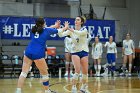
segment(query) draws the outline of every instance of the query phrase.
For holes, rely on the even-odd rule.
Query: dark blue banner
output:
[[[35,18],[31,17],[2,17],[1,15],[0,20],[0,24],[1,38],[4,39],[30,39],[31,37],[30,33],[32,28],[35,24]],[[107,41],[110,35],[112,35],[115,39],[115,21],[113,20],[87,20],[85,25],[92,37],[94,38],[95,36],[99,36],[100,40],[103,41]],[[54,24],[56,20],[61,20],[61,23],[64,23],[64,21],[69,21],[70,23],[70,27],[73,28],[74,28],[74,19],[66,18],[45,18],[47,26],[53,25]],[[61,40],[64,38],[60,38],[56,35],[52,35],[49,37],[52,37],[51,40]]]

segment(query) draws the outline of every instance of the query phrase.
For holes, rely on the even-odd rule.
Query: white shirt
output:
[[[104,46],[107,47],[107,53],[117,53],[116,44],[115,42],[109,43],[111,42],[106,42]]]
[[[129,55],[133,53],[133,51],[134,47],[135,49],[133,40],[129,39],[131,40],[123,40],[123,45],[124,53],[125,55]]]
[[[72,40],[70,37],[65,37],[64,41],[65,45],[65,52],[70,52],[71,53]]]
[[[65,36],[70,35],[70,36],[72,40],[72,45],[71,48],[72,46],[71,53],[73,53],[83,51],[89,52],[89,50],[87,42],[87,36],[88,32],[86,28],[84,27],[83,27],[79,30],[74,30],[74,32],[68,30],[64,32],[60,35],[58,36]]]
[[[98,56],[101,56],[103,52],[102,47],[102,43],[98,42],[100,43],[97,43],[96,46],[94,42],[92,45],[92,56],[96,56],[94,57]]]

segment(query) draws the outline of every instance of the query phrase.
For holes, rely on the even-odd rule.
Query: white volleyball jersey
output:
[[[124,53],[125,55],[129,55],[133,53],[133,51],[134,47],[135,49],[133,40],[129,39],[131,40],[123,40],[123,45]]]
[[[91,40],[92,39],[91,34],[88,33],[87,42],[88,46]]]
[[[60,36],[65,36],[70,35],[70,36],[72,40],[71,53],[73,53],[83,51],[89,52],[89,50],[87,42],[87,36],[88,32],[86,28],[84,27],[79,30],[74,30],[74,32],[68,30],[68,31],[63,32]]]
[[[111,42],[106,42],[104,46],[107,47],[107,53],[117,53],[116,44],[115,42],[109,43]]]
[[[65,52],[67,52],[71,53],[72,40],[70,37],[65,37],[64,41],[65,45]]]
[[[97,59],[102,55],[103,51],[102,47],[102,43],[97,43],[96,46],[94,42],[92,45],[92,55],[94,59]]]

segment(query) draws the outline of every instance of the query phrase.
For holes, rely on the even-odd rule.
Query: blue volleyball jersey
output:
[[[53,28],[44,28],[43,32],[39,34],[39,33],[36,32],[35,34],[31,33],[31,38],[32,38],[30,43],[28,45],[25,51],[25,55],[31,59],[33,60],[43,58],[45,57],[45,54],[46,42],[50,37],[50,35],[58,33],[58,30]],[[29,56],[30,55],[32,56]]]

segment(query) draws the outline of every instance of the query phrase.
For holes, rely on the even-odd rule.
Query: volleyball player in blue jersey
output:
[[[16,93],[22,93],[21,90],[23,86],[25,80],[29,71],[30,65],[31,67],[32,62],[35,62],[36,65],[39,70],[41,75],[42,75],[42,79],[43,85],[45,89],[45,93],[51,93],[51,91],[48,86],[49,86],[49,82],[48,67],[44,58],[45,58],[45,54],[46,42],[49,38],[51,34],[58,34],[58,35],[64,31],[65,30],[67,30],[69,23],[67,22],[65,22],[65,26],[61,29],[56,29],[54,28],[59,28],[60,26],[60,21],[58,21],[54,24],[56,25],[51,26],[51,28],[45,28],[45,22],[43,18],[38,18],[36,21],[36,25],[32,28],[31,37],[32,37],[31,41],[27,47],[25,51],[24,58],[23,57],[23,62],[22,71],[19,77],[18,83],[17,86]]]

